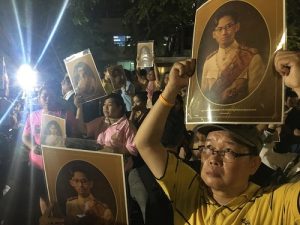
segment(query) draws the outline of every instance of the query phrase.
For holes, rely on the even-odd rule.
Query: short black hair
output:
[[[44,92],[44,90],[51,93],[56,97],[60,97],[59,96],[61,92],[61,86],[57,80],[47,80],[49,81],[45,81],[45,82],[40,88],[38,92],[39,97],[40,96],[43,90]]]
[[[147,98],[148,100],[147,96],[147,92],[145,91],[139,91],[141,92],[137,92],[133,95],[137,97],[141,100],[141,101],[147,103]]]
[[[215,28],[218,24],[220,19],[226,16],[229,16],[233,19],[234,23],[238,23],[239,22],[239,18],[238,14],[234,11],[230,10],[224,10],[219,12],[214,16],[214,20],[213,20]]]
[[[147,70],[146,69],[143,69],[139,70],[139,75],[143,77],[146,77],[147,73]]]
[[[74,176],[75,172],[80,172],[84,174],[89,181],[93,180],[92,179],[92,178],[86,168],[82,168],[84,167],[77,165],[79,166],[74,166],[70,168],[69,173],[69,177],[71,180]]]
[[[286,88],[285,91],[285,99],[287,99],[287,97],[297,97],[299,96],[295,93],[297,92],[295,92],[291,89],[290,88]]]
[[[113,100],[117,105],[122,107],[121,114],[124,115],[125,115],[126,111],[126,106],[123,99],[121,95],[117,93],[112,93],[104,97],[101,101],[101,108],[102,108],[105,101],[105,100],[109,99],[113,99]]]

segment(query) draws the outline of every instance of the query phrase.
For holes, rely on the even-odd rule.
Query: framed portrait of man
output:
[[[285,46],[285,9],[283,0],[276,0],[266,3],[259,0],[237,1],[216,0],[208,1],[197,10],[195,20],[192,57],[197,59],[195,75],[191,78],[188,90],[186,117],[187,124],[215,123],[281,123],[283,118],[283,81],[273,67],[273,57],[276,51]]]
[[[50,146],[63,147],[64,145],[64,140],[66,137],[66,123],[65,119],[51,115],[45,114],[42,115],[41,126],[41,136],[40,134],[41,140],[41,144]]]
[[[68,224],[86,224],[90,221],[93,221],[93,224],[103,224],[107,225],[120,224],[128,224],[127,204],[123,160],[123,156],[118,154],[94,151],[86,151],[74,149],[45,146],[42,147],[44,162],[45,172],[49,198],[51,203],[55,203],[58,207],[58,214],[62,215],[67,220]]]
[[[138,68],[153,67],[154,61],[154,41],[148,41],[146,42],[138,42],[137,47],[137,60],[136,58]]]
[[[72,86],[76,95],[81,96],[84,103],[85,102],[90,101],[107,95],[102,85],[99,74],[92,55],[89,49],[80,52],[72,55],[68,57],[64,60],[65,65],[71,81]]]
[[[113,90],[118,90],[125,86],[126,84],[126,79],[125,72],[122,65],[115,65],[117,66],[112,66],[107,68],[110,78],[112,84]]]

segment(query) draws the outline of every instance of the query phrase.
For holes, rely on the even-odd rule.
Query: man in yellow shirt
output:
[[[258,154],[262,145],[259,134],[253,125],[208,125],[204,128],[207,135],[204,148],[200,150],[202,163],[200,176],[164,148],[160,143],[166,120],[172,106],[174,105],[177,93],[188,84],[189,76],[193,74],[195,66],[195,60],[181,62],[175,63],[170,73],[170,79],[159,100],[153,107],[139,129],[135,138],[135,142],[140,154],[162,187],[172,203],[174,211],[174,221],[175,225],[184,224],[191,224],[240,225],[245,224],[249,225],[300,224],[300,182],[264,189],[250,182],[249,177],[255,173],[261,162]],[[275,58],[275,66],[278,72],[284,76],[285,83],[295,91],[300,97],[300,53],[290,52],[278,52]]]

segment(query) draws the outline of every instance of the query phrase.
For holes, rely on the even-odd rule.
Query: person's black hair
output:
[[[61,87],[58,81],[54,80],[48,80],[46,81],[45,81],[43,85],[42,85],[38,91],[38,96],[40,96],[43,90],[44,92],[44,90],[51,93],[56,97],[60,97],[59,96],[61,92]]]
[[[146,77],[147,73],[147,70],[146,69],[143,69],[139,70],[139,75],[142,77]]]
[[[48,122],[45,129],[45,133],[43,134],[48,135],[49,135],[50,130],[49,132],[49,130],[52,124],[53,125],[54,125],[57,130],[58,134],[58,136],[62,136],[62,132],[61,128],[57,122],[58,121],[52,120]]]
[[[93,73],[90,67],[87,63],[83,62],[79,62],[75,65],[74,70],[75,73],[74,74],[78,73],[78,69],[80,68],[84,68],[83,69],[86,73],[86,75],[91,76],[93,76]]]
[[[285,91],[285,99],[286,101],[288,97],[297,97],[299,96],[295,93],[297,92],[295,92],[291,89],[290,88],[286,88]]]
[[[84,71],[86,75],[92,78],[95,78],[93,74],[93,72],[89,65],[87,63],[83,62],[78,62],[75,66],[73,71],[74,71],[73,75],[74,77],[75,83],[78,83],[79,78],[78,74],[78,70],[79,68],[83,68]]]
[[[147,98],[148,100],[147,96],[147,92],[145,91],[139,91],[141,92],[137,92],[133,95],[139,98],[142,102],[147,103]]]
[[[69,179],[71,180],[74,176],[75,172],[80,172],[84,174],[89,181],[92,181],[93,180],[87,169],[79,165],[75,166],[74,166],[70,168],[69,173]]]
[[[66,74],[63,79],[64,81],[70,84],[71,84],[71,82],[70,77]]]
[[[130,71],[126,69],[124,69],[125,74],[126,78],[128,81],[133,82],[132,75],[131,71]]]
[[[118,76],[126,73],[125,72],[125,71],[122,66],[116,66],[112,68],[110,76],[111,75],[113,78],[117,72],[117,74]]]
[[[224,11],[226,10],[222,11],[221,11],[217,13],[214,17],[214,20],[213,20],[215,28],[218,24],[220,19],[226,16],[230,16],[234,22],[234,23],[238,23],[239,21],[239,17],[238,15],[235,11],[229,10]]]
[[[109,99],[113,99],[114,103],[116,103],[117,106],[121,106],[121,112],[122,116],[125,115],[125,114],[127,110],[126,111],[126,106],[123,99],[121,95],[116,93],[112,93],[106,96],[102,99],[101,98],[100,106],[101,104],[101,108],[102,110],[105,100]]]

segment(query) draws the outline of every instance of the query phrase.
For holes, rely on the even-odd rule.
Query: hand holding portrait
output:
[[[52,204],[51,206],[47,208],[44,214],[40,217],[39,221],[39,225],[64,225],[64,218],[62,218],[57,215],[55,215],[55,213],[57,206],[56,204]]]
[[[189,79],[194,73],[195,69],[195,65],[196,61],[195,59],[192,59],[188,60],[175,63],[172,68],[170,72],[169,82],[168,83],[166,87],[166,89],[169,87],[173,88],[171,89],[175,88],[179,91],[184,87],[188,85]]]
[[[300,87],[300,52],[292,51],[278,51],[275,56],[274,63],[275,64],[275,68],[279,74],[283,76],[286,87],[287,86],[294,89],[299,89]],[[296,91],[299,96],[299,90],[298,92]]]

